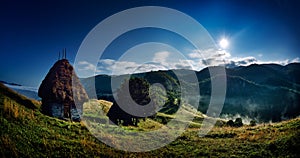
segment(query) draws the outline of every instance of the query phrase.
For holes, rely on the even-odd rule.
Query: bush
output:
[[[234,123],[235,128],[236,127],[240,127],[243,126],[243,123],[241,118],[236,118],[235,122]]]
[[[227,126],[233,127],[234,125],[234,124],[233,120],[228,120],[230,121],[227,121],[226,125],[227,123]]]
[[[150,85],[145,79],[139,78],[131,78],[128,80],[124,81],[120,87],[117,91],[117,97],[119,102],[115,101],[113,103],[107,114],[107,115],[112,122],[117,125],[121,124],[125,126],[131,125],[136,126],[141,118],[145,118],[146,117],[137,116],[136,117],[134,113],[128,113],[121,108],[121,106],[126,108],[128,109],[132,107],[132,102],[134,102],[139,105],[143,106],[148,104],[150,102],[149,89]],[[156,113],[155,112],[155,105],[147,105],[153,107],[149,110],[147,111],[144,109],[141,110],[145,110],[142,113],[146,115],[147,116],[151,116]],[[122,103],[122,105],[118,105],[118,103]],[[129,94],[127,94],[128,92],[129,90]]]
[[[256,121],[255,120],[251,120],[250,122],[250,126],[256,126]]]
[[[232,127],[239,127],[243,126],[242,119],[240,118],[236,118],[236,120],[235,121],[231,120],[227,121],[226,125]]]

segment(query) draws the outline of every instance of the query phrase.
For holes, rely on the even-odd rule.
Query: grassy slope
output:
[[[38,109],[38,102],[27,99],[0,85],[0,132],[0,157],[55,157],[59,156],[68,157],[93,157],[97,156],[112,157],[150,157],[157,156],[161,157],[165,156],[200,157],[205,157],[209,156],[214,157],[268,157],[272,156],[281,157],[295,157],[300,146],[300,120],[299,118],[274,124],[268,124],[251,127],[246,126],[241,128],[217,127],[212,130],[206,137],[202,138],[198,137],[198,127],[190,128],[175,141],[163,148],[149,152],[139,153],[135,153],[120,151],[112,148],[102,143],[92,136],[82,123],[73,123],[60,120],[46,116],[40,113]],[[140,128],[150,128],[162,126],[161,124],[151,120],[146,120],[146,122],[141,122]],[[109,103],[100,100],[101,105],[107,106]],[[127,127],[135,130],[134,127]],[[168,118],[173,116],[164,116]]]

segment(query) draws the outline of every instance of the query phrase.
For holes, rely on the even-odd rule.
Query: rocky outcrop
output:
[[[79,79],[75,73],[73,68],[71,64],[65,59],[57,61],[49,71],[39,88],[38,94],[42,99],[42,104],[41,108],[43,113],[50,116],[60,118],[69,118],[74,121],[79,121],[82,110],[83,103],[87,101],[88,97],[86,92],[81,84]],[[76,101],[76,106],[74,105]]]

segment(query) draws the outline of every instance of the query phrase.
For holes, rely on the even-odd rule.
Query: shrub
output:
[[[139,78],[129,78],[131,79],[125,81],[120,87],[117,91],[117,95],[118,101],[122,103],[122,105],[117,105],[119,104],[115,101],[114,100],[113,104],[107,114],[110,120],[111,121],[115,124],[121,124],[125,126],[132,125],[136,127],[138,123],[140,118],[145,118],[140,116],[135,116],[135,114],[130,114],[123,110],[120,106],[122,106],[128,109],[130,108],[132,101],[142,106],[146,105],[150,102],[149,89],[150,85],[145,79]],[[147,116],[151,116],[151,114],[155,112],[155,105],[149,105],[153,107],[152,108],[152,109],[147,111],[143,109],[144,111],[140,113],[144,113]],[[130,95],[124,95],[128,93],[128,90]]]
[[[255,120],[251,120],[250,122],[250,126],[256,126],[256,121]]]
[[[230,121],[227,121],[226,125],[227,123],[227,126],[233,127],[234,125],[234,124],[233,120],[228,120]]]
[[[235,122],[234,123],[235,128],[236,127],[240,127],[243,126],[243,123],[241,118],[236,118]]]

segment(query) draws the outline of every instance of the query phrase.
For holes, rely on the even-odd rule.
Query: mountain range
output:
[[[0,81],[0,83],[2,83],[6,86],[23,95],[31,99],[40,100],[41,98],[39,97],[37,92],[38,90],[37,88],[25,86],[15,83],[9,83],[4,81]]]
[[[271,121],[276,122],[287,119],[294,118],[300,115],[300,63],[292,63],[284,66],[275,64],[255,64],[247,66],[241,66],[233,68],[226,68],[226,73],[227,85],[225,102],[222,110],[221,115],[234,115],[238,114],[242,116],[246,116],[256,120],[259,122],[267,122]],[[191,103],[191,105],[196,107],[201,112],[205,114],[208,108],[211,97],[211,79],[215,77],[210,75],[209,70],[219,67],[210,67],[200,71],[184,70],[175,70],[178,71],[184,71],[185,78],[189,78],[189,75],[196,74],[200,91],[200,102],[195,104]],[[130,75],[132,77],[138,77],[146,79],[151,84],[158,83],[162,84],[169,94],[171,94],[176,97],[180,97],[180,82],[173,70],[169,70],[165,71],[159,71],[134,74]],[[114,76],[104,75],[96,75],[98,76],[82,79],[82,83],[88,92],[94,85],[96,90],[97,98],[106,100],[113,101],[113,91],[111,85],[112,80],[120,80],[127,75]],[[195,87],[194,83],[183,82],[187,87],[191,88]],[[92,82],[94,78],[96,82]]]

